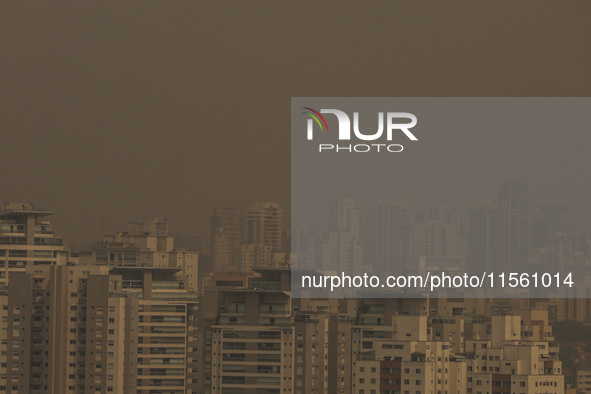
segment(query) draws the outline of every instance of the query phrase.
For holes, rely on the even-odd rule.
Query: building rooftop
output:
[[[54,213],[50,211],[34,210],[4,210],[0,212],[0,218],[6,218],[6,217],[10,218],[25,217],[31,215],[33,215],[35,218],[49,216]]]
[[[118,274],[128,272],[138,272],[147,271],[163,273],[175,273],[181,271],[181,268],[173,267],[148,267],[140,266],[142,267],[132,266],[115,266],[110,269],[109,273]]]

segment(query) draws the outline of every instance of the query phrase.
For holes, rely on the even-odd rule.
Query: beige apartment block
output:
[[[103,265],[111,267],[141,267],[164,268],[175,268],[179,279],[189,292],[198,292],[198,264],[199,258],[198,253],[181,249],[174,249],[174,238],[167,234],[167,228],[165,219],[156,217],[151,220],[146,219],[145,222],[129,222],[130,231],[106,235],[101,245],[88,252],[78,253],[78,261],[80,265]]]
[[[465,360],[455,358],[451,352],[449,342],[435,341],[392,340],[380,339],[373,341],[371,350],[367,343],[363,343],[364,350],[359,352],[354,363],[359,374],[354,383],[354,393],[363,393],[371,394],[375,382],[373,378],[367,379],[360,368],[371,358],[379,362],[378,366],[380,388],[378,393],[386,392],[391,393],[401,392],[415,393],[419,392],[435,394],[439,392],[458,393],[466,393],[466,365]],[[369,372],[374,372],[373,366]]]
[[[465,346],[466,350],[465,356],[468,366],[468,389],[473,393],[483,393],[501,390],[506,390],[517,393],[563,393],[565,388],[561,361],[558,360],[556,347],[548,341],[537,341],[529,339],[534,328],[546,327],[547,321],[536,322],[533,326],[531,317],[545,318],[543,313],[532,312],[522,316],[493,316],[490,320],[490,333],[480,339],[468,339]],[[522,338],[523,333],[528,334],[526,339]],[[522,326],[522,320],[526,325]],[[547,331],[544,335],[549,336]]]
[[[352,366],[350,359],[352,349],[351,328],[353,322],[349,315],[337,313],[338,304],[336,299],[294,299],[295,357],[294,363],[295,373],[295,394],[314,393],[350,393],[352,382]]]
[[[351,331],[352,321],[350,316],[339,311],[338,299],[290,299],[290,271],[285,269],[259,269],[253,276],[244,275],[245,280],[236,286],[227,286],[232,279],[230,274],[216,274],[210,282],[215,285],[215,297],[212,287],[207,287],[205,297],[216,302],[217,314],[213,323],[202,331],[211,331],[211,337],[204,333],[206,350],[209,342],[210,371],[206,371],[204,392],[221,393],[351,393],[352,366],[350,359],[352,348]],[[215,311],[209,304],[201,320],[207,322]]]
[[[578,393],[591,393],[591,370],[577,370],[575,383],[576,385],[576,389]]]
[[[211,326],[211,393],[294,393],[294,328],[291,311],[291,298],[288,290],[289,270],[262,271],[260,277],[249,280],[247,288],[231,288],[219,290],[218,309],[219,313],[217,321]]]
[[[126,299],[109,306],[111,312],[125,315],[124,327],[120,326],[120,333],[125,335],[124,346],[125,350],[123,382],[125,392],[134,392],[146,394],[157,392],[175,393],[196,393],[195,373],[197,330],[197,324],[195,318],[197,314],[197,294],[186,290],[182,281],[178,279],[177,268],[131,268],[115,268],[111,270],[112,280],[117,287],[115,296]],[[106,358],[110,356],[107,350]],[[125,312],[120,310],[125,307]]]
[[[591,298],[588,293],[585,295],[574,295],[570,298],[556,298],[544,300],[536,300],[535,304],[537,309],[547,309],[549,312],[549,317],[550,321],[561,321],[572,320],[581,322],[585,322],[591,318]]]
[[[36,209],[31,203],[4,203],[0,208],[0,286],[7,286],[10,274],[16,272],[24,272],[26,267],[32,265],[53,265],[63,262],[64,247],[62,238],[54,235],[53,227],[49,221],[45,220],[52,212]]]
[[[281,206],[275,203],[267,202],[269,203],[258,203],[251,206],[247,212],[247,244],[252,244],[266,246],[270,246],[272,252],[278,252],[283,251],[283,211]]]
[[[243,223],[243,213],[241,208],[216,208],[211,217],[211,227],[210,231],[211,237],[211,252],[214,272],[240,272],[242,269],[242,249],[244,228]]]
[[[13,273],[9,286],[8,299],[7,378],[6,387],[8,393],[54,393],[81,392],[85,390],[85,375],[87,327],[87,280],[90,275],[107,275],[107,267],[84,267],[42,265],[26,267],[25,272]]]
[[[8,329],[8,292],[6,288],[0,290],[0,394],[6,393],[7,379],[7,363]]]
[[[152,393],[156,392],[179,393],[199,392],[193,390],[194,351],[196,332],[197,294],[187,291],[177,276],[178,269],[168,268],[85,266],[58,266],[28,266],[25,272],[13,274],[9,290],[8,303],[7,368],[6,385],[8,393],[104,393],[115,392]]]

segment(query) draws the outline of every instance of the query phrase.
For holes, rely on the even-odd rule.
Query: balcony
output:
[[[277,282],[254,281],[253,281],[249,283],[249,289],[254,290],[268,290],[281,291],[281,283]]]
[[[40,246],[63,246],[63,242],[62,238],[51,237],[43,238],[37,238],[37,236],[34,240],[34,244]]]
[[[141,280],[125,280],[121,282],[121,287],[124,289],[143,289],[143,281]]]
[[[0,237],[0,244],[7,245],[25,245],[27,244],[26,240],[26,237],[14,237],[2,236],[4,237]]]
[[[219,310],[221,315],[244,315],[246,312],[246,305],[243,303],[231,303],[223,307],[220,307]]]
[[[8,266],[9,269],[24,269],[26,265],[26,262],[24,261],[9,261]]]
[[[53,234],[53,227],[50,225],[35,225],[34,228],[35,233],[38,234]]]
[[[1,223],[0,226],[0,233],[24,233],[25,229],[23,224],[11,223]]]
[[[222,356],[222,361],[231,362],[242,362],[246,360],[246,358],[245,354],[239,353],[223,353]]]
[[[295,315],[294,320],[295,323],[318,323],[319,319],[317,315],[305,314],[297,314],[299,315]]]
[[[146,323],[175,324],[185,324],[186,320],[185,321],[185,316],[159,316],[153,315],[148,319],[144,316],[139,316],[139,323]]]
[[[382,305],[364,305],[360,307],[359,313],[362,314],[370,314],[383,315],[385,311],[385,307]]]
[[[293,322],[291,316],[286,316],[288,317],[273,318],[275,317],[267,317],[259,318],[258,323],[259,325],[264,326],[291,326]]]
[[[271,340],[275,339],[276,340],[280,340],[281,338],[281,332],[279,331],[259,331],[258,334],[258,338],[260,339]]]
[[[290,309],[288,305],[280,304],[263,304],[259,306],[259,313],[267,315],[270,314],[274,315],[278,314],[279,315],[283,315],[290,314]]]
[[[365,326],[383,326],[384,322],[382,318],[368,317],[362,317],[357,319],[356,324],[356,325]]]
[[[185,288],[184,283],[180,281],[156,281],[152,282],[152,289],[155,290],[184,290]]]
[[[168,300],[177,301],[194,302],[198,301],[198,296],[196,293],[192,293],[183,291],[163,291],[162,290],[152,293],[152,300]]]
[[[226,325],[231,326],[244,325],[245,321],[244,317],[237,317],[221,316],[219,320],[219,325]]]

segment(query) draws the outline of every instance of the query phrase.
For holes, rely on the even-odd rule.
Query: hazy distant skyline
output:
[[[361,206],[370,207],[383,198],[407,199],[410,206],[419,207],[431,204],[458,206],[471,201],[489,201],[496,203],[500,188],[505,181],[518,180],[527,184],[531,208],[542,205],[568,205],[575,218],[587,225],[591,215],[591,184],[580,176],[591,167],[589,149],[591,121],[591,98],[379,98],[373,99],[351,98],[299,98],[292,101],[292,203],[293,231],[301,225],[314,226],[328,213],[331,202],[345,198],[354,198]],[[337,108],[349,114],[358,110],[362,127],[373,132],[377,129],[377,112],[404,111],[415,115],[418,123],[411,130],[418,140],[410,141],[400,132],[389,142],[384,137],[375,141],[339,141],[331,131],[338,127],[334,116],[327,115],[329,132],[319,132],[311,142],[304,136],[306,117],[298,109],[307,105],[316,108]],[[404,150],[399,153],[378,152],[356,153],[326,151],[318,153],[317,144],[335,144],[342,145],[373,142],[404,144]]]
[[[6,3],[0,14],[0,168],[0,201],[26,201],[56,213],[51,219],[60,235],[76,242],[92,242],[144,215],[167,216],[172,232],[207,233],[212,208],[223,206],[245,207],[257,201],[275,201],[290,209],[290,97],[296,96],[591,96],[589,36],[591,28],[587,20],[591,3],[551,3],[542,8],[529,1],[522,3],[492,3],[475,7],[460,2],[335,4],[311,2],[193,3],[62,4]],[[473,190],[474,198],[495,198],[500,183]],[[535,190],[535,180],[515,176],[530,184],[533,203],[547,195],[546,190]],[[581,163],[581,182],[586,182],[589,161]],[[500,173],[500,181],[513,178]]]

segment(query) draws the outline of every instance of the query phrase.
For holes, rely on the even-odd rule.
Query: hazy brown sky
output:
[[[173,230],[206,232],[212,207],[228,205],[243,206],[262,199],[289,205],[290,133],[290,96],[591,96],[590,1],[520,2],[356,2],[170,2],[25,4],[4,2],[0,14],[0,201],[31,201],[56,213],[53,220],[62,234],[77,241],[90,241],[124,226],[127,221],[147,214],[168,216]],[[582,168],[582,182],[588,182],[588,169]]]

